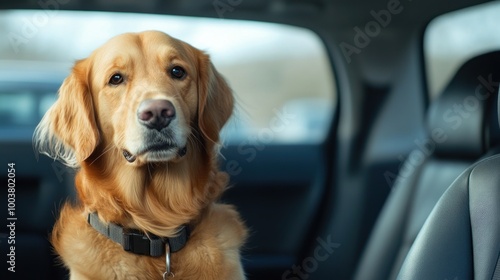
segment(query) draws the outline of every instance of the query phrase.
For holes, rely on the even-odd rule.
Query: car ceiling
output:
[[[145,0],[140,1],[128,0],[43,0],[39,1],[31,0],[9,0],[0,2],[0,9],[41,9],[40,3],[59,3],[57,9],[74,10],[136,12],[162,14],[199,16],[208,17],[221,17],[216,8],[228,11],[223,14],[224,18],[244,19],[276,22],[309,26],[311,16],[315,16],[316,23],[333,27],[354,26],[373,20],[369,12],[373,10],[377,11],[386,8],[390,2],[399,2],[403,6],[413,7],[407,11],[404,16],[398,18],[398,22],[403,25],[408,24],[412,25],[426,23],[437,15],[474,5],[487,2],[483,0],[448,0],[444,1],[422,0],[294,0],[177,0],[173,1]]]

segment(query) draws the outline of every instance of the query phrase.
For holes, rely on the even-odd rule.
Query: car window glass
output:
[[[424,38],[424,49],[427,77],[430,96],[433,99],[441,92],[457,70],[464,62],[473,57],[486,52],[500,49],[500,34],[497,29],[500,25],[500,2],[494,0],[493,2],[452,12],[438,17],[431,21],[426,30]]]

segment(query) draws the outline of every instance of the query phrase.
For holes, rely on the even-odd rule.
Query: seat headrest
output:
[[[495,51],[472,58],[462,65],[440,96],[431,104],[427,117],[427,126],[429,135],[436,144],[435,152],[438,156],[472,158],[480,157],[493,145],[500,143],[499,113],[498,95],[500,76],[500,51]]]

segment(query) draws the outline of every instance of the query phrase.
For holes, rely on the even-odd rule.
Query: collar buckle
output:
[[[163,247],[163,240],[157,236],[152,234],[146,235],[138,230],[132,229],[124,229],[123,234],[123,241],[122,245],[125,250],[136,254],[154,256],[152,257],[159,256],[163,255],[163,250],[159,249],[159,248]]]

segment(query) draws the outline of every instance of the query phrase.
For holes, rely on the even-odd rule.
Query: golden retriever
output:
[[[215,203],[228,184],[228,175],[218,170],[218,152],[219,132],[233,112],[233,95],[226,82],[216,70],[205,53],[158,30],[139,33],[126,33],[113,38],[96,50],[87,58],[76,62],[71,73],[61,85],[58,99],[41,120],[34,133],[34,144],[38,151],[79,169],[75,179],[78,202],[65,204],[53,229],[51,241],[64,264],[70,271],[70,279],[161,279],[165,278],[186,279],[245,279],[240,257],[240,250],[248,231],[233,206]],[[127,252],[125,247],[99,231],[99,227],[117,227],[124,232],[138,232],[143,235],[130,246],[138,246],[146,239],[161,238],[161,256]],[[188,240],[179,251],[170,252],[170,242],[183,233]],[[137,236],[127,236],[128,240]]]

